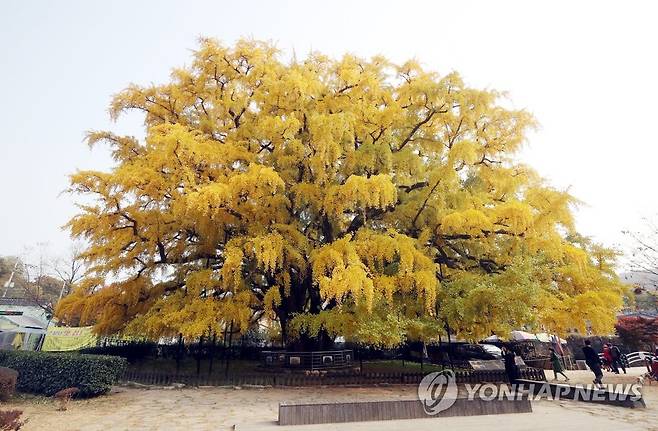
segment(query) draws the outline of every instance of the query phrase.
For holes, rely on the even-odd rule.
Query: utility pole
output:
[[[62,299],[63,293],[67,285],[67,283],[65,280],[62,285],[58,299],[57,303],[58,302]]]
[[[12,281],[19,262],[18,260],[17,260],[11,273],[9,279],[5,282],[4,287],[5,288],[2,297],[6,297],[9,288],[14,286]]]

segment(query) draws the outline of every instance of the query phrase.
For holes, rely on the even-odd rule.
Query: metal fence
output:
[[[638,367],[645,366],[648,360],[649,361],[655,360],[656,356],[649,352],[643,351],[636,351],[624,355],[626,359],[626,365],[632,367]],[[603,353],[599,353],[598,355],[601,361],[605,360]]]
[[[427,373],[381,373],[373,372],[357,373],[346,375],[308,375],[300,373],[278,374],[240,374],[224,376],[185,374],[169,374],[153,372],[144,372],[128,370],[123,376],[122,382],[135,382],[143,384],[167,386],[176,383],[182,383],[189,386],[245,386],[249,385],[260,386],[298,387],[305,386],[364,386],[382,384],[418,384]],[[507,381],[507,375],[501,370],[483,371],[456,371],[455,375],[457,383],[495,383]],[[520,371],[522,379],[545,381],[546,377],[543,369],[527,368]]]

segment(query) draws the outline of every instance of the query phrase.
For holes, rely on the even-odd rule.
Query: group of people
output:
[[[504,346],[502,348],[502,359],[503,359],[507,376],[510,383],[515,383],[520,376],[519,366],[516,363],[516,354],[510,349]],[[557,374],[561,374],[569,382],[569,378],[564,373],[564,368],[561,361],[554,348],[550,347],[551,359],[554,375],[554,380],[557,380]]]
[[[590,340],[586,340],[583,349],[587,366],[591,369],[595,376],[594,384],[602,384],[603,369],[619,374],[620,367],[626,375],[626,361],[624,356],[618,347],[609,343],[604,344],[602,353],[603,359],[601,359],[598,353],[592,348]]]
[[[620,367],[625,375],[626,373],[626,362],[625,357],[617,346],[608,343],[603,346],[604,367],[608,370],[613,372],[618,375]]]
[[[583,348],[586,364],[595,375],[594,384],[601,385],[603,376],[603,369],[619,374],[620,368],[626,375],[626,365],[624,356],[618,347],[609,343],[604,344],[602,355],[603,359],[600,358],[598,354],[591,345],[591,340],[585,340],[585,345]],[[516,355],[510,348],[502,347],[502,356],[510,383],[515,383],[520,374],[519,369],[516,363]],[[564,366],[560,357],[552,346],[550,349],[550,358],[554,375],[554,380],[557,380],[558,374],[564,377],[566,382],[570,380],[564,372]]]
[[[520,375],[519,369],[516,363],[516,355],[512,350],[504,346],[502,348],[502,359],[503,359],[507,376],[510,383],[515,383]],[[564,367],[559,357],[554,348],[550,347],[550,357],[554,374],[554,380],[557,380],[557,375],[559,374],[563,376],[567,382],[569,379],[564,372]]]

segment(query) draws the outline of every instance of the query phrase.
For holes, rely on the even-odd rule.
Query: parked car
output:
[[[431,362],[438,363],[444,363],[451,360],[458,362],[473,360],[492,360],[501,359],[502,353],[498,347],[487,344],[474,344],[468,343],[456,342],[454,343],[443,343],[440,345],[431,345],[427,346],[427,351]]]
[[[484,344],[480,344],[484,349],[488,353],[496,357],[494,358],[496,359],[502,359],[502,349],[494,345],[490,344],[482,343]]]

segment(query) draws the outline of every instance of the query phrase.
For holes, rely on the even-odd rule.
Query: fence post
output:
[[[180,371],[180,364],[183,346],[183,344],[182,333],[179,333],[178,343],[178,347],[176,357],[176,375],[178,375]]]

